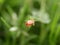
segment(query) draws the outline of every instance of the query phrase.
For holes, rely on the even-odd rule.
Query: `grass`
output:
[[[59,37],[60,39],[60,3],[59,5],[60,1],[58,0],[10,0],[12,1],[8,0],[10,1],[6,0],[1,0],[0,3],[0,34],[1,32],[0,37],[1,37],[0,40],[0,44],[3,45],[60,45],[60,44],[59,41],[60,43]],[[42,12],[43,11],[42,15],[41,13],[42,16],[43,14],[42,21],[45,14],[46,13],[48,13],[50,17],[49,17],[46,19],[50,18],[50,20],[51,20],[49,24],[45,23],[46,22],[41,22],[40,20],[41,18],[38,16],[41,14],[38,14]],[[30,16],[33,20],[34,18],[35,23],[34,21],[34,25],[32,25],[29,27],[26,26],[26,22],[30,20]],[[36,10],[40,12],[35,12],[34,15],[35,13],[35,18],[33,14],[32,15],[33,12],[31,11]],[[18,27],[18,29],[17,29],[13,27]],[[33,4],[37,4],[37,6],[35,5]],[[12,31],[10,31],[11,28]],[[12,15],[15,14],[14,16]],[[40,7],[38,6],[40,5]],[[16,18],[15,16],[16,14]],[[38,8],[39,7],[39,10]],[[15,20],[16,19],[18,20]],[[37,23],[38,22],[40,23]]]

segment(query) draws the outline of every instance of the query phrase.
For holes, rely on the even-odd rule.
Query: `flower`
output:
[[[18,37],[21,35],[21,31],[17,28],[19,27],[14,26],[9,29],[10,33],[11,34],[13,38]]]
[[[38,11],[34,10],[32,12],[32,18],[36,19],[34,20],[36,21],[40,21],[42,23],[48,24],[52,21],[51,20],[48,13],[44,11],[40,10],[42,11]]]
[[[30,21],[29,19],[26,23],[27,28],[28,27],[32,25],[34,25],[34,20],[32,18]]]
[[[15,26],[16,24],[17,26],[17,22],[18,18],[16,13],[14,12],[13,11],[12,16],[11,24]]]
[[[11,27],[9,31],[14,32],[15,30],[16,32],[18,28],[16,27]]]

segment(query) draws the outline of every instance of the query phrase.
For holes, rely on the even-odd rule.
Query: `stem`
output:
[[[19,20],[18,20],[20,25],[18,26],[22,27],[22,23],[23,24],[25,19],[27,15],[25,14],[27,10],[28,12],[28,6],[29,8],[27,1],[28,0],[25,0],[24,7],[23,5],[23,10],[20,10],[19,13]]]
[[[19,26],[22,30],[23,28],[22,27],[24,23],[25,17],[26,19],[27,14],[24,13],[28,12],[29,7],[28,0],[25,0],[23,8],[24,9],[20,11],[19,14],[19,20],[18,20],[20,25]],[[23,34],[23,30],[21,33],[20,44],[18,45],[25,45],[25,35]],[[24,30],[26,30],[25,28]]]
[[[46,30],[44,33],[45,28],[44,30],[45,25],[43,23],[41,26],[41,35],[39,37],[39,45],[41,44],[42,45],[43,42],[46,37],[46,33],[47,35]],[[45,12],[46,8],[45,5],[46,7],[46,0],[42,0],[40,1],[41,5],[41,12]]]
[[[60,24],[59,24],[55,33],[54,40],[54,41],[56,45],[57,38],[59,34],[60,30]]]
[[[9,32],[6,28],[6,45],[9,45],[10,41],[9,43],[10,34],[9,36]],[[11,27],[2,16],[1,19],[2,21],[8,29]]]
[[[59,20],[60,16],[60,9],[59,11],[60,7],[60,5],[57,10],[54,18],[50,26],[52,27],[50,27],[51,31],[51,32],[49,36],[50,42],[52,41],[52,37],[56,26]]]
[[[13,44],[11,45],[16,45],[16,38],[13,38]]]
[[[17,40],[17,32],[12,32],[15,34],[12,35],[13,39],[13,43],[12,41],[13,44],[11,45],[16,45],[16,40],[17,42],[16,38]]]
[[[45,8],[46,4],[46,0],[42,0],[40,1],[41,5],[41,10],[44,11],[45,11],[46,7]]]
[[[21,34],[20,43],[19,45],[25,45],[25,36],[22,32]]]
[[[13,10],[8,4],[6,7],[8,11],[8,12],[10,15],[11,17],[13,13]]]
[[[9,31],[6,30],[6,45],[9,45],[10,43],[10,36]]]
[[[57,7],[58,1],[59,0],[54,0],[50,13],[52,19],[55,12],[56,11],[58,6]]]
[[[41,31],[39,37],[38,45],[42,45],[44,40],[45,40],[45,39],[47,35],[47,33],[45,29],[45,25],[43,23],[41,26]]]
[[[11,27],[2,16],[1,18],[2,21],[8,29],[9,28]]]

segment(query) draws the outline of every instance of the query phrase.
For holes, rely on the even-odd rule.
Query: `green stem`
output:
[[[19,20],[18,21],[20,25],[18,26],[22,27],[23,22],[24,24],[25,16],[28,16],[25,14],[28,9],[29,6],[28,5],[27,1],[25,0],[24,7],[23,5],[22,11],[20,8],[19,15]]]
[[[45,39],[47,35],[46,36],[47,33],[44,28],[45,28],[45,25],[43,23],[41,26],[41,34],[40,32],[41,35],[39,37],[39,45],[41,44],[42,45],[42,44]],[[41,10],[39,11],[44,12],[46,11],[46,6],[45,8],[46,4],[46,0],[42,0],[40,1],[41,5]],[[44,31],[45,31],[45,32],[44,33]]]
[[[57,38],[59,34],[60,30],[60,24],[59,24],[55,33],[54,40],[54,41],[56,45]]]
[[[55,28],[60,17],[60,5],[57,10],[54,18],[50,26],[52,26],[50,28],[51,32],[49,38],[51,43],[52,39],[52,38]]]
[[[58,0],[54,0],[51,10],[51,13],[50,11],[51,15],[50,13],[51,17],[53,18],[53,16],[58,6],[57,7]]]
[[[6,7],[8,11],[8,12],[10,15],[11,17],[13,13],[13,10],[8,4]]]
[[[6,30],[6,45],[9,45],[9,36],[10,38],[9,32],[10,31]],[[3,17],[1,17],[2,22],[3,22],[8,29],[11,27],[6,21],[6,19],[5,21]]]
[[[21,34],[20,43],[19,45],[25,45],[25,36],[22,32]]]
[[[6,30],[6,45],[9,45],[10,43],[10,36],[9,31]]]
[[[42,0],[40,1],[41,5],[41,10],[44,11],[46,10],[46,0]]]
[[[1,18],[2,21],[8,29],[9,28],[11,27],[2,16]]]
[[[16,38],[13,38],[13,44],[11,45],[16,45]]]
[[[18,19],[19,23],[19,26],[22,30],[23,28],[22,27],[25,21],[23,20],[25,20],[27,15],[26,12],[28,12],[29,6],[28,0],[25,0],[23,8],[23,10],[20,10],[19,13],[19,21]],[[22,33],[24,32],[22,32],[20,40],[20,44],[18,45],[25,45],[25,35]],[[25,28],[24,30],[26,30]]]
[[[38,45],[42,45],[44,40],[45,40],[45,39],[47,35],[47,33],[45,29],[45,25],[43,23],[40,28],[41,28],[41,31],[39,37]]]

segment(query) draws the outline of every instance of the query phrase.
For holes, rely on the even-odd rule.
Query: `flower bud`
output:
[[[26,22],[26,26],[29,27],[33,25],[34,25],[34,20],[29,20]]]

